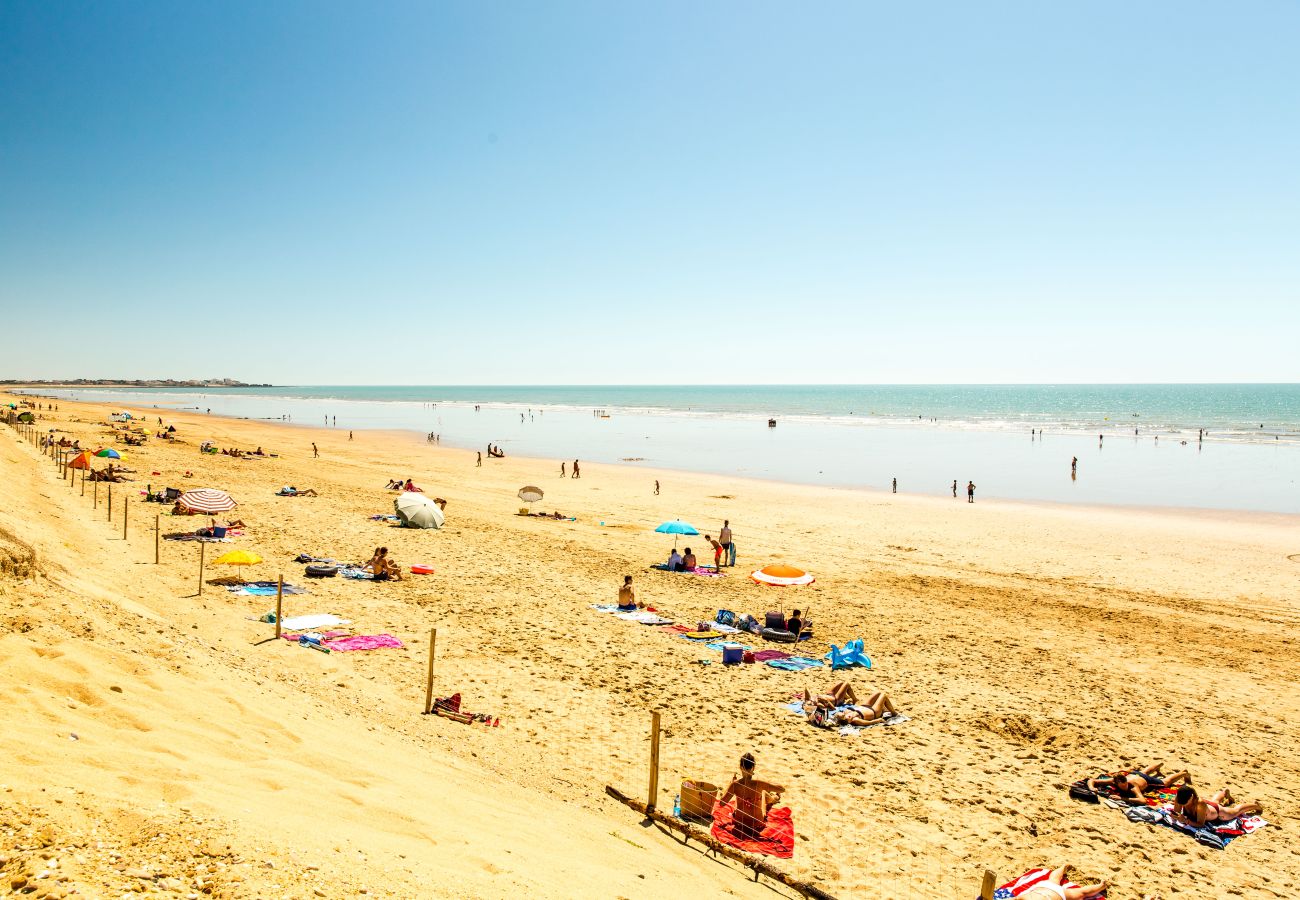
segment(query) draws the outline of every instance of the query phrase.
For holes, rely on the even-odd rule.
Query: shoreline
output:
[[[1041,499],[982,497],[977,493],[975,505],[996,504],[999,508],[1014,512],[1017,507],[1059,512],[1076,511],[1084,515],[1114,515],[1125,517],[1133,513],[1198,521],[1287,526],[1300,526],[1300,513],[1189,506],[1172,506],[1131,503],[1080,503]],[[814,484],[760,476],[736,474],[719,476],[714,472],[658,467],[623,461],[584,462],[583,466],[609,466],[645,474],[652,482],[657,476],[662,483],[675,475],[696,478],[722,477],[732,480],[773,485],[792,490],[827,491],[843,493],[857,493],[881,499],[898,498],[906,502],[933,502],[936,509],[947,506],[945,496],[929,493],[894,492],[880,488],[857,484]],[[317,435],[320,440],[348,429],[288,421],[207,413],[200,410],[158,407],[155,412],[191,416],[200,421],[239,422],[277,427]],[[369,435],[405,440],[413,449],[422,448],[437,452],[476,454],[477,450],[462,446],[425,443],[423,433],[406,428],[358,428],[353,430]],[[532,464],[554,465],[561,461],[557,458],[512,454],[508,458]],[[52,397],[59,402],[81,407],[104,408],[118,405]],[[955,502],[965,504],[965,495],[955,498]],[[130,411],[131,404],[119,404]]]
[[[741,753],[754,751],[795,812],[797,854],[780,868],[848,900],[921,889],[936,859],[960,880],[930,894],[973,895],[983,868],[1010,875],[1052,859],[1115,877],[1114,900],[1133,900],[1189,880],[1214,890],[1248,882],[1261,897],[1286,897],[1300,864],[1280,828],[1243,838],[1225,855],[1196,854],[1185,836],[1132,826],[1111,810],[1074,803],[1059,786],[1101,768],[1160,758],[1261,801],[1283,829],[1300,814],[1300,751],[1288,737],[1300,707],[1296,678],[1295,524],[1098,508],[941,498],[673,472],[656,498],[643,469],[594,462],[564,481],[550,460],[512,456],[475,468],[473,452],[425,444],[418,433],[341,430],[198,414],[172,414],[183,445],[152,439],[126,455],[138,478],[113,495],[131,499],[131,536],[66,482],[40,457],[4,438],[0,462],[12,484],[0,527],[23,537],[49,571],[31,586],[0,581],[0,620],[31,624],[0,635],[24,666],[0,670],[0,687],[34,686],[42,705],[0,743],[17,761],[11,779],[34,798],[40,785],[76,783],[90,795],[187,804],[251,836],[299,811],[261,783],[269,766],[303,792],[332,791],[347,799],[311,845],[313,855],[352,839],[368,853],[359,871],[435,865],[462,844],[507,872],[523,871],[493,848],[507,820],[469,816],[519,789],[547,820],[582,835],[574,864],[595,865],[615,843],[618,893],[638,900],[673,893],[659,869],[707,865],[636,822],[602,787],[639,793],[645,783],[649,711],[664,715],[659,807],[669,809],[682,778],[725,784]],[[266,560],[248,578],[283,576],[309,590],[286,598],[288,613],[330,612],[399,639],[408,649],[325,655],[267,640],[267,626],[250,621],[275,602],[214,590],[195,596],[199,546],[164,542],[155,568],[153,518],[188,527],[134,501],[146,484],[229,490],[249,527],[228,548],[254,551]],[[682,624],[710,620],[717,611],[808,610],[816,632],[802,652],[819,659],[834,645],[863,638],[873,669],[790,673],[763,666],[721,667],[717,652],[674,635],[595,612],[629,573],[642,600]],[[862,691],[885,690],[912,721],[851,736],[818,731],[781,708],[799,689],[823,690],[842,677]],[[729,518],[741,552],[725,578],[703,578],[653,571],[672,543],[654,525],[679,516],[707,532]],[[300,553],[362,560],[380,543],[403,565],[432,564],[435,573],[383,585],[334,579],[307,582],[291,561]],[[446,527],[436,533],[389,527],[370,518],[393,508],[384,480],[400,473],[448,500]],[[430,628],[437,627],[436,691],[462,693],[469,710],[500,716],[503,730],[474,729],[420,714]],[[89,445],[100,439],[109,405],[63,402],[48,422]],[[748,572],[776,560],[811,570],[817,582],[795,590],[754,585]],[[572,522],[516,516],[521,484],[545,486],[540,511],[561,510]],[[461,773],[455,810],[436,802],[429,764]],[[280,453],[264,460],[198,455],[201,440]],[[23,748],[49,737],[52,717],[60,723],[51,764]],[[164,697],[132,673],[145,664],[166,674]],[[254,787],[227,784],[231,759],[255,772]],[[529,831],[515,849],[535,861],[548,840]],[[317,489],[319,497],[276,498],[280,484]],[[489,895],[506,895],[506,875],[488,873]],[[109,685],[124,686],[133,718],[125,717]],[[558,877],[542,871],[543,894],[561,896]],[[714,877],[739,892],[738,874],[718,868]],[[1233,709],[1232,716],[1205,716],[1206,703]],[[99,693],[68,695],[73,681]],[[103,655],[124,657],[122,676]]]

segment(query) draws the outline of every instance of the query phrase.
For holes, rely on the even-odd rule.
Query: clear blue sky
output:
[[[648,3],[0,2],[0,377],[230,377],[280,383],[512,383],[1296,381],[1300,309],[1300,5],[1290,1],[1232,3]]]

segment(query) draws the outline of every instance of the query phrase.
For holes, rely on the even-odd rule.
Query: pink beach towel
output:
[[[401,641],[388,634],[380,635],[360,635],[328,640],[324,644],[332,651],[349,651],[370,650],[386,648],[403,648],[404,646]]]

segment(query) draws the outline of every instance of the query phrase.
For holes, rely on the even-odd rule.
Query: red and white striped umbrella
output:
[[[227,511],[235,508],[237,504],[229,494],[219,490],[205,488],[187,491],[178,498],[178,503],[183,507],[193,512],[209,514]]]

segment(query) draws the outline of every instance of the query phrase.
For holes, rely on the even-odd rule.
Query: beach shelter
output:
[[[438,504],[424,494],[409,491],[401,494],[394,501],[395,513],[403,527],[427,529],[437,529],[442,527],[445,521],[444,513]]]
[[[237,504],[229,494],[218,490],[205,488],[188,491],[180,495],[177,501],[181,507],[195,513],[211,514],[227,511],[235,508]]]
[[[22,423],[33,423],[35,420],[34,414],[29,411],[24,411],[18,415],[17,420]]]
[[[121,459],[121,456],[119,452],[111,448],[102,448],[94,454],[96,457],[114,459]]]
[[[776,586],[792,586],[810,584],[815,581],[815,576],[795,567],[782,564],[773,564],[751,573],[751,579],[757,583]]]
[[[88,451],[83,451],[67,464],[70,469],[89,470],[91,467],[91,457]]]
[[[681,535],[699,535],[700,533],[695,527],[681,520],[672,520],[661,524],[654,530],[658,533],[674,534],[674,550],[676,547],[676,536]]]
[[[523,501],[529,505],[531,512],[531,505],[543,499],[544,493],[541,488],[534,486],[525,486],[518,491],[517,496]]]

